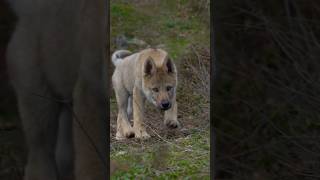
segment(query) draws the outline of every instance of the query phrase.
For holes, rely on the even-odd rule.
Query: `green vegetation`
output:
[[[185,1],[172,1],[168,0],[158,1],[152,1],[152,3],[143,2],[137,3],[128,3],[127,1],[113,0],[111,3],[111,40],[118,35],[123,34],[128,37],[136,37],[145,41],[149,44],[154,46],[161,44],[165,45],[166,49],[170,53],[173,58],[177,58],[183,54],[188,45],[195,42],[200,43],[209,47],[210,40],[209,35],[209,24],[201,20],[200,16],[195,16],[196,12],[192,12],[191,9]],[[111,41],[112,48],[115,48],[113,41]]]
[[[209,130],[204,132],[195,132],[187,137],[171,140],[165,143],[161,142],[156,143],[152,146],[148,145],[141,145],[139,146],[130,144],[129,147],[122,144],[115,147],[112,151],[111,159],[116,160],[120,166],[126,166],[125,170],[120,170],[115,172],[112,177],[114,179],[132,179],[136,178],[141,179],[151,178],[166,179],[178,178],[185,179],[197,179],[201,177],[201,179],[209,179],[209,134]]]

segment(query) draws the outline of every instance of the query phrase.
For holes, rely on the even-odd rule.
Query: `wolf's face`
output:
[[[160,67],[157,67],[153,59],[150,57],[145,61],[144,66],[143,89],[144,92],[148,100],[161,110],[167,110],[171,108],[173,99],[175,97],[177,82],[177,73],[176,68],[171,59],[166,57]]]

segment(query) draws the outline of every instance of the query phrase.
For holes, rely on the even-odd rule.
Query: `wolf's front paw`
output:
[[[145,131],[147,130],[143,130],[138,128],[139,129],[135,129],[135,137],[141,139],[146,139],[150,138],[150,135]]]
[[[164,122],[167,127],[171,129],[179,128],[180,126],[180,125],[179,121],[175,120],[165,120],[165,122]]]
[[[121,132],[122,131],[117,131],[116,136],[116,140],[122,140],[131,138],[135,137],[135,134],[133,130],[132,129],[128,129],[128,130]]]

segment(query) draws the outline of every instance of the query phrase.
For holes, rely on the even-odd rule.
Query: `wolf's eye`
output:
[[[170,86],[168,86],[166,87],[167,91],[169,91],[174,87]]]
[[[159,92],[159,89],[157,88],[152,88],[152,91],[157,92]]]

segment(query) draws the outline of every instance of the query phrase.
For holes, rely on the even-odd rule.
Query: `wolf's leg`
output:
[[[60,114],[59,123],[58,136],[56,148],[56,161],[59,174],[60,178],[64,180],[65,179],[72,179],[73,177],[73,163],[74,155],[73,148],[72,119],[72,113],[70,108],[65,106]]]
[[[55,102],[30,94],[21,92],[17,94],[18,96],[18,102],[20,114],[22,121],[28,147],[28,160],[25,171],[25,180],[57,180],[58,176],[57,169],[55,161],[55,147],[57,131],[59,110],[60,110],[59,105]]]
[[[165,125],[170,128],[178,128],[180,125],[179,121],[177,119],[177,103],[175,97],[173,101],[172,100],[172,105],[173,105],[169,110],[165,111],[164,120]]]
[[[150,136],[146,131],[146,129],[144,125],[143,126],[144,114],[144,105],[145,99],[141,93],[141,90],[140,90],[135,87],[134,86],[133,93],[133,116],[134,124],[133,128],[135,133],[135,137],[143,139],[146,139],[150,137]]]
[[[133,114],[133,109],[132,105],[133,107],[132,96],[133,95],[129,96],[128,100],[128,104],[127,109],[128,119],[131,120],[133,119],[132,112]]]
[[[116,139],[119,140],[126,138],[129,138],[134,137],[134,132],[130,124],[129,119],[127,112],[128,104],[128,94],[125,89],[120,87],[121,88],[115,88],[115,92],[117,101],[118,108],[117,127]]]

